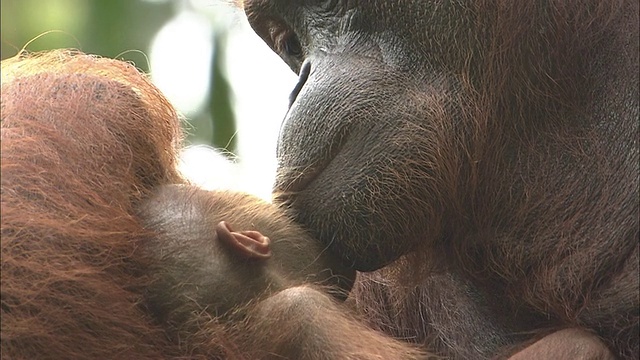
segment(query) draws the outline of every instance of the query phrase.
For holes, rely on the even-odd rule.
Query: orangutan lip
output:
[[[304,170],[295,174],[290,173],[283,177],[286,181],[279,181],[275,187],[276,191],[281,194],[276,197],[286,200],[296,193],[304,190],[324,172],[330,165],[342,150],[347,140],[350,129],[347,127],[343,127],[333,137],[331,144],[326,147],[330,150],[328,156],[312,165],[308,165]]]
[[[322,166],[313,167],[299,175],[293,180],[285,184],[281,184],[278,190],[283,192],[285,197],[289,194],[298,192],[303,190],[307,188],[324,170],[329,162],[328,162]]]
[[[289,108],[292,106],[300,92],[304,86],[310,74],[311,70],[311,64],[309,61],[305,61],[301,69],[299,74],[299,78],[297,83],[289,97]]]

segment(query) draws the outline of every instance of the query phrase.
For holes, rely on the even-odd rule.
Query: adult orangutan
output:
[[[254,30],[300,76],[279,138],[277,190],[288,203],[295,218],[347,265],[361,271],[379,271],[359,277],[352,299],[372,325],[454,359],[477,359],[503,356],[550,333],[593,332],[620,358],[639,358],[639,150],[638,141],[639,5],[637,0],[437,1],[420,0],[320,1],[244,0],[244,9]],[[546,344],[573,344],[551,335]]]
[[[397,341],[365,326],[331,295],[343,295],[351,286],[356,271],[344,267],[278,207],[235,193],[211,193],[188,186],[176,171],[176,154],[182,138],[175,110],[145,77],[128,63],[66,51],[55,51],[43,54],[17,57],[2,62],[1,106],[2,110],[1,243],[1,324],[0,341],[2,357],[10,359],[272,359],[424,359],[428,356],[408,343]]]

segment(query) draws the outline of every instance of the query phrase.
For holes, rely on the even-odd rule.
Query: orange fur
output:
[[[176,171],[176,153],[181,142],[181,132],[176,112],[150,81],[130,64],[71,51],[62,50],[32,55],[22,55],[2,62],[2,108],[1,291],[2,297],[1,348],[3,358],[20,359],[123,359],[156,359],[184,355],[179,346],[170,342],[163,329],[154,324],[141,304],[142,290],[149,280],[144,272],[144,261],[136,256],[139,243],[148,235],[134,214],[135,204],[155,186],[183,181]],[[215,347],[224,341],[219,337]]]

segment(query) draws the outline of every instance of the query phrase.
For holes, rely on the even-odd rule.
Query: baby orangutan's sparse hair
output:
[[[247,305],[284,289],[304,284],[313,284],[321,286],[338,298],[345,298],[353,283],[356,271],[347,268],[332,257],[299,226],[293,223],[281,208],[251,195],[228,191],[208,191],[189,186],[173,185],[159,188],[141,207],[140,215],[149,230],[157,231],[157,235],[145,244],[144,251],[149,256],[150,270],[155,279],[147,293],[153,312],[163,321],[180,328],[194,316],[206,312],[215,317],[228,318],[241,316]]]

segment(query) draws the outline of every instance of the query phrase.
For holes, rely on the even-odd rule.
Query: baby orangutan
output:
[[[141,215],[148,227],[158,232],[159,236],[148,243],[147,249],[152,265],[151,273],[158,272],[157,280],[149,291],[150,301],[155,312],[167,317],[169,322],[184,323],[191,313],[205,310],[215,316],[230,316],[229,312],[250,302],[257,297],[274,293],[293,286],[312,283],[333,286],[336,296],[345,296],[353,283],[355,271],[342,266],[338,261],[327,255],[321,245],[314,241],[299,227],[293,224],[278,207],[247,194],[222,191],[208,191],[185,185],[170,185],[159,188],[149,200],[142,205]]]
[[[143,251],[149,257],[150,271],[155,280],[148,289],[147,300],[151,311],[179,342],[199,353],[198,344],[206,345],[207,339],[216,338],[216,332],[224,331],[241,350],[251,358],[332,359],[421,359],[427,357],[409,345],[389,338],[369,329],[353,318],[335,301],[345,297],[355,278],[355,272],[345,267],[332,257],[301,228],[293,223],[279,207],[245,194],[221,191],[212,192],[185,185],[162,186],[141,206],[139,214],[148,228],[156,232],[157,236],[147,242]]]

